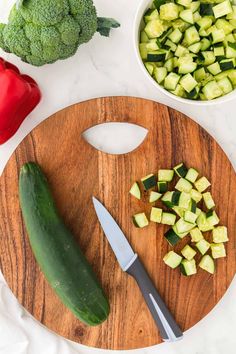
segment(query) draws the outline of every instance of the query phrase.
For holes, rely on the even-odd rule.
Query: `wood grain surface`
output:
[[[140,256],[156,286],[183,330],[190,328],[205,316],[216,304],[225,293],[235,273],[236,268],[235,247],[236,206],[235,202],[236,188],[236,175],[224,152],[210,135],[193,121],[182,114],[161,104],[142,99],[123,97],[111,97],[87,101],[62,110],[45,121],[26,137],[12,156],[6,167],[0,180],[0,266],[9,286],[22,305],[41,323],[57,333],[71,340],[93,347],[111,349],[131,349],[145,347],[161,343],[158,331],[134,280],[120,269],[113,253],[98,223],[91,201],[92,194],[100,199],[119,223],[133,247]],[[200,269],[197,275],[188,278],[181,275],[179,271],[170,269],[163,263],[162,258],[171,248],[163,238],[163,234],[169,227],[153,224],[143,229],[136,229],[131,222],[131,215],[144,210],[149,213],[150,206],[131,197],[128,192],[132,182],[151,172],[155,173],[160,168],[170,168],[182,161],[196,168],[212,182],[212,192],[222,224],[228,225],[230,241],[226,244],[227,258],[217,260],[217,273],[212,276]],[[99,278],[111,304],[111,312],[107,321],[100,326],[91,328],[85,326],[70,313],[60,301],[49,286],[34,259],[23,223],[18,199],[18,177],[20,168],[26,161],[37,161],[42,167],[47,176],[61,215],[75,236]],[[149,130],[147,137],[141,146],[131,153],[122,155],[110,155],[98,151],[87,143],[81,135],[88,128],[103,122],[129,122],[143,126]],[[187,238],[176,249],[182,248]]]

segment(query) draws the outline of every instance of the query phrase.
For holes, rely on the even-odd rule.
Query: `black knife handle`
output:
[[[171,342],[179,340],[184,336],[181,330],[171,314],[161,297],[154,286],[142,263],[138,257],[137,257],[131,265],[126,271],[130,275],[134,277],[142,293],[144,298],[155,321],[155,322],[159,329],[162,339],[165,341]]]

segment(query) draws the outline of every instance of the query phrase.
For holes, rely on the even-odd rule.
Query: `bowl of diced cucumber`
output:
[[[236,79],[236,7],[231,0],[208,0],[204,1],[190,0],[144,0],[137,13],[135,23],[135,44],[137,56],[142,68],[157,88],[169,96],[183,102],[206,105],[225,102],[235,97]]]

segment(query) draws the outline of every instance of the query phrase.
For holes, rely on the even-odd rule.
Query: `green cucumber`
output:
[[[20,171],[19,186],[20,203],[31,246],[36,259],[42,271],[53,289],[57,294],[61,300],[72,312],[77,318],[86,324],[92,326],[98,325],[107,319],[109,312],[109,304],[97,279],[93,271],[72,234],[61,219],[54,203],[46,178],[38,165],[34,163],[26,163]]]

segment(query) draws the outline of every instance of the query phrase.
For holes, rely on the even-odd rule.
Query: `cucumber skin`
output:
[[[31,162],[26,164],[21,168],[19,182],[20,203],[31,246],[35,257],[41,269],[49,283],[66,307],[68,307],[77,318],[86,324],[92,326],[98,325],[107,319],[109,312],[109,304],[97,279],[91,267],[79,247],[72,234],[67,228],[59,216],[50,191],[46,178],[40,168],[36,163]]]

